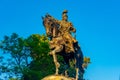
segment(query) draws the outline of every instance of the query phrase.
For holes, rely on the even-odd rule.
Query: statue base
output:
[[[42,79],[43,80],[75,80],[75,78],[63,76],[64,75],[49,75],[51,76],[47,76]]]

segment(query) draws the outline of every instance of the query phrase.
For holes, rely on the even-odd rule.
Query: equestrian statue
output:
[[[68,21],[68,17],[67,15],[68,11],[66,10],[65,9],[62,13],[62,20],[58,20],[51,16],[52,15],[46,14],[43,18],[42,16],[43,21],[43,25],[44,25],[46,31],[46,35],[50,38],[49,45],[50,43],[50,50],[49,54],[53,56],[53,59],[55,64],[56,70],[55,75],[58,75],[59,73],[59,71],[60,63],[58,62],[57,55],[58,54],[62,56],[63,56],[65,63],[69,65],[69,62],[72,58],[75,62],[76,73],[75,80],[83,80],[84,68],[84,64],[85,66],[84,61],[83,54],[79,45],[78,46],[78,42],[75,38],[75,37],[72,36],[72,33],[76,33],[76,30],[71,22]],[[66,73],[67,75],[67,72]]]

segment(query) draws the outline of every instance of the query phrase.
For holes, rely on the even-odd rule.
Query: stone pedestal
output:
[[[68,77],[60,75],[52,75],[48,76],[42,79],[43,80],[75,80],[75,78]]]

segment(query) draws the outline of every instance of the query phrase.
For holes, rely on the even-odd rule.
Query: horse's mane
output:
[[[43,21],[43,26],[44,24],[45,28],[52,28],[50,30],[50,32],[53,34],[49,35],[54,37],[57,36],[59,32],[58,27],[59,29],[59,25],[60,24],[56,23],[56,19],[51,16],[52,15],[46,14],[45,17],[42,17]],[[46,25],[47,23],[47,27]],[[48,26],[49,26],[50,27],[48,27]]]

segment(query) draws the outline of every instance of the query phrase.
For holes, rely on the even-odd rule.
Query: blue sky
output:
[[[4,35],[10,35],[14,32],[19,34],[20,36],[25,37],[26,37],[32,34],[37,34],[35,33],[41,34],[45,33],[44,26],[43,28],[41,16],[43,16],[47,13],[48,13],[55,17],[56,19],[61,20],[61,14],[64,9],[66,9],[70,12],[68,13],[69,19],[69,21],[73,23],[74,26],[77,30],[76,35],[83,52],[84,56],[89,56],[91,59],[91,63],[86,71],[85,76],[86,79],[93,80],[118,80],[120,75],[120,1],[118,0],[0,0],[0,40],[2,40]]]

